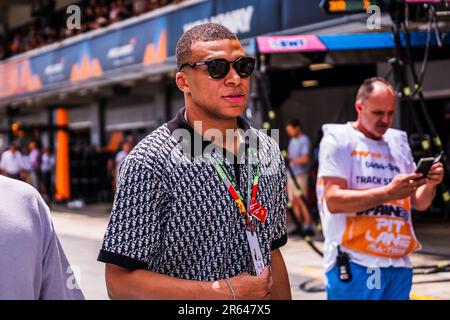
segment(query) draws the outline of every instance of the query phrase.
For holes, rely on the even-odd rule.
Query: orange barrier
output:
[[[66,201],[70,199],[70,177],[69,154],[69,134],[67,130],[58,129],[56,139],[57,137],[56,156],[56,190],[55,199],[58,201]],[[68,116],[68,110],[64,108],[57,108],[56,111],[56,123],[58,127],[67,127],[69,121]]]

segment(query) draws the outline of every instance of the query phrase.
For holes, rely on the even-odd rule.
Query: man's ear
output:
[[[182,72],[178,72],[176,75],[176,84],[178,88],[186,94],[190,93],[190,89],[188,81],[186,77],[186,74]]]
[[[357,101],[355,104],[355,108],[357,112],[360,112],[362,110],[363,106],[361,101]]]

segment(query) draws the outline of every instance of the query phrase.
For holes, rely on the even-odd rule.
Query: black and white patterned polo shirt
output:
[[[233,277],[244,272],[255,274],[245,233],[246,224],[243,216],[212,164],[204,161],[196,161],[195,155],[187,152],[181,140],[176,138],[175,132],[179,129],[188,130],[190,134],[195,135],[194,131],[186,122],[183,107],[174,119],[154,131],[137,145],[122,164],[118,186],[109,222],[99,255],[98,260],[130,269],[143,269],[183,279],[210,281]],[[257,199],[268,211],[267,220],[263,223],[254,219],[255,227],[259,240],[265,265],[271,265],[270,253],[287,242],[285,209],[286,199],[286,177],[284,163],[277,144],[271,137],[249,126],[243,119],[239,118],[239,127],[257,136],[261,175],[259,183]],[[225,165],[234,178],[242,195],[246,195],[247,185],[247,161],[242,164],[230,164],[226,157]]]

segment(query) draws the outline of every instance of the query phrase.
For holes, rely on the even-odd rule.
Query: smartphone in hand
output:
[[[437,163],[441,160],[443,153],[442,151],[441,153],[440,153],[434,157],[420,158],[419,162],[415,171],[415,173],[422,173],[422,177],[420,178],[426,178],[433,164]]]

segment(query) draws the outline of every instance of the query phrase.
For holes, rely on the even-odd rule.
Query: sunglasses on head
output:
[[[221,79],[225,77],[229,73],[231,64],[237,73],[241,78],[245,78],[251,76],[254,70],[256,62],[254,58],[248,57],[240,57],[234,61],[230,62],[225,59],[221,58],[204,61],[197,62],[192,64],[188,63],[182,64],[179,69],[180,72],[184,67],[190,66],[192,68],[203,65],[206,65],[208,70],[209,75],[214,79]]]

